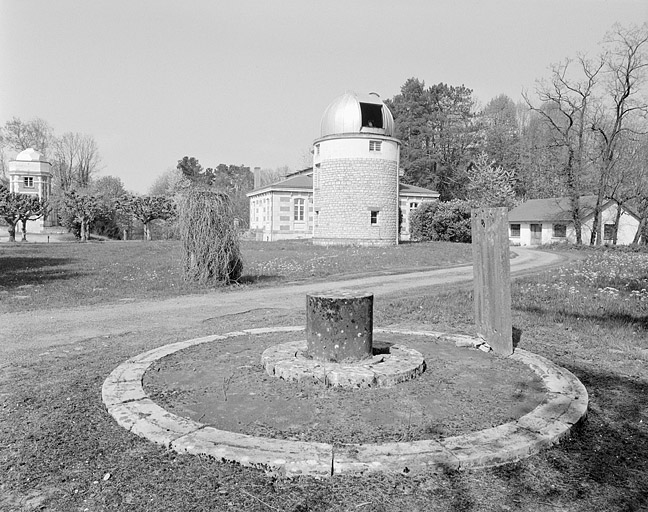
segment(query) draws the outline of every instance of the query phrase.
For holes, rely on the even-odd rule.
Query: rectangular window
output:
[[[553,237],[558,238],[565,238],[566,236],[566,225],[564,224],[554,224],[553,227]]]
[[[370,224],[374,225],[378,224],[378,216],[379,212],[377,211],[371,211],[370,214]]]
[[[381,150],[381,146],[382,142],[380,141],[375,141],[371,140],[370,142],[369,140],[369,150],[371,151],[380,152]]]
[[[607,241],[613,241],[616,228],[615,224],[605,224],[604,227],[604,240]]]
[[[305,200],[302,198],[298,198],[294,200],[294,220],[297,221],[303,221],[304,219],[305,207]]]
[[[315,147],[315,153],[316,155],[320,155],[320,144],[316,144]]]
[[[32,177],[24,177],[24,186],[27,188],[34,188],[34,178]]]
[[[510,224],[510,236],[513,237],[520,237],[520,224]]]
[[[417,202],[410,202],[409,205],[409,209],[411,210],[415,210],[417,207],[418,209],[419,203]]]

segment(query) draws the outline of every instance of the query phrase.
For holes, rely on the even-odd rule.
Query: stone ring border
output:
[[[445,439],[336,446],[326,443],[293,441],[260,437],[220,430],[168,412],[150,399],[143,389],[143,378],[146,371],[155,361],[181,350],[204,343],[216,342],[238,336],[303,331],[303,326],[248,329],[172,343],[140,354],[122,363],[107,377],[102,387],[102,398],[109,414],[123,427],[135,434],[180,453],[203,454],[220,460],[269,469],[287,476],[311,475],[317,477],[327,477],[338,474],[362,474],[370,472],[405,473],[451,469],[475,469],[495,466],[523,459],[557,443],[569,434],[587,416],[588,400],[587,390],[575,375],[539,355],[520,349],[509,357],[528,365],[542,380],[546,388],[545,399],[534,410],[514,421],[490,428]],[[392,329],[374,329],[375,333],[390,333],[432,337],[463,343],[476,338],[433,331],[416,331]]]

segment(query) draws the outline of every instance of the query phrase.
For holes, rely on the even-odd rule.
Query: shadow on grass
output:
[[[17,288],[21,286],[30,285],[41,284],[48,281],[56,281],[70,279],[79,275],[79,272],[69,269],[58,269],[57,267],[68,265],[77,261],[70,258],[38,257],[12,256],[14,257],[0,257],[0,269],[1,283],[4,288]]]
[[[240,284],[259,284],[270,283],[278,281],[282,278],[276,275],[244,275],[239,278],[237,282]]]
[[[515,350],[519,344],[520,343],[523,331],[517,327],[513,326],[512,329],[512,341],[513,347]]]
[[[482,471],[487,483],[498,496],[498,510],[582,510],[631,511],[648,510],[648,457],[648,415],[645,398],[648,394],[648,380],[621,376],[589,367],[564,365],[577,375],[589,391],[590,408],[587,420],[573,431],[571,437],[560,444],[520,462]],[[447,492],[457,500],[449,510],[476,511],[484,510],[484,504],[474,504],[474,488],[469,484],[478,473],[449,471],[441,477],[449,487]]]
[[[517,306],[515,309],[526,313],[533,314],[552,322],[563,322],[567,320],[576,322],[581,321],[590,321],[599,324],[604,324],[610,329],[627,327],[633,325],[640,329],[648,331],[648,316],[636,316],[631,314],[605,311],[606,312],[588,313],[579,312],[575,313],[559,309],[555,310],[549,310],[536,306]]]
[[[647,510],[648,435],[645,399],[648,394],[648,381],[599,370],[594,363],[570,367],[562,361],[555,360],[575,373],[589,389],[591,409],[589,420],[563,443],[515,464],[485,470],[461,471],[445,468],[419,476],[382,475],[286,480],[268,477],[264,472],[201,457],[176,454],[139,438],[121,427],[107,414],[100,398],[100,386],[109,370],[127,355],[109,350],[107,359],[98,363],[94,349],[57,359],[37,359],[31,365],[7,367],[2,376],[12,383],[7,403],[6,428],[0,428],[0,471],[5,477],[3,493],[20,498],[35,488],[43,494],[43,505],[52,510],[100,509],[129,510],[202,510],[208,502],[211,510],[236,511],[283,510],[289,512],[337,512],[343,510],[365,510],[389,512],[416,510],[467,512],[512,511],[590,511],[611,512]],[[55,481],[58,490],[51,491],[47,483]],[[110,478],[102,480],[100,476],[110,469]],[[358,508],[359,500],[367,506]]]

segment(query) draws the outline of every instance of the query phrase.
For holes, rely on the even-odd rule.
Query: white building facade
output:
[[[576,234],[572,217],[570,203],[568,198],[551,198],[530,200],[520,205],[509,212],[509,242],[514,245],[529,246],[556,243],[576,243]],[[603,243],[612,243],[616,230],[617,245],[627,245],[632,243],[640,223],[639,218],[629,210],[621,207],[615,201],[607,200],[602,206],[599,230]],[[581,234],[583,243],[589,243],[593,227],[593,211],[597,196],[582,196],[580,200],[579,208],[581,212]]]
[[[308,175],[297,175],[267,186],[261,187],[247,194],[250,202],[250,229],[258,241],[270,241],[292,239],[311,238],[313,225],[313,205],[312,178]]]

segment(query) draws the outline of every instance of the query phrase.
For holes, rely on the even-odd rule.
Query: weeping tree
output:
[[[198,188],[188,190],[179,197],[179,231],[183,246],[183,265],[185,279],[202,283],[214,280],[226,284],[237,281],[242,273],[243,265],[240,254],[238,229],[235,223],[235,215],[232,203],[227,194],[206,189]]]

